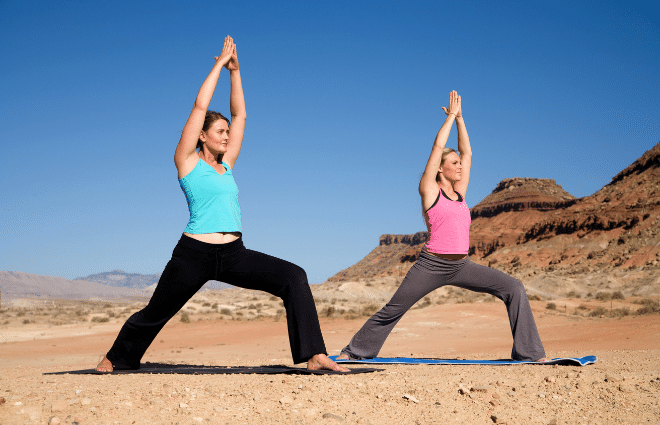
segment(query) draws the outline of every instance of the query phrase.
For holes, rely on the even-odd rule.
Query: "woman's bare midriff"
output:
[[[213,244],[224,244],[232,242],[240,238],[242,233],[238,232],[222,232],[203,234],[190,234],[184,232],[184,236],[185,235],[189,237],[206,243]]]
[[[453,261],[464,259],[467,255],[468,254],[439,254],[430,252],[425,249],[424,248],[424,252],[442,259]]]

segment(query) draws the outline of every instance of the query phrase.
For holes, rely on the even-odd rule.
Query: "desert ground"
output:
[[[660,319],[656,300],[592,294],[588,297],[546,300],[530,297],[537,324],[549,357],[599,356],[596,364],[582,367],[533,365],[499,366],[455,366],[391,365],[378,372],[348,375],[187,375],[165,374],[96,375],[48,374],[54,372],[93,368],[110,346],[125,319],[144,305],[144,301],[111,302],[107,301],[17,300],[0,310],[0,424],[232,424],[236,423],[323,424],[423,424],[440,423],[495,424],[625,424],[660,423]],[[142,362],[231,366],[292,365],[283,312],[279,300],[266,294],[236,289],[199,293],[163,329],[147,352]],[[479,359],[509,358],[512,340],[504,304],[490,296],[441,289],[417,304],[396,327],[379,355]],[[319,285],[314,292],[329,355],[336,354],[391,293],[390,284],[372,282]]]

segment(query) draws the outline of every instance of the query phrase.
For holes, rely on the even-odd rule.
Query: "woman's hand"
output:
[[[225,68],[230,71],[234,71],[239,69],[239,63],[237,57],[237,51],[235,43],[234,46],[232,54],[230,60],[225,64]]]
[[[232,55],[235,54],[235,45],[232,38],[229,36],[227,36],[224,41],[222,52],[220,55],[215,57],[216,63],[218,63],[222,66],[226,66],[232,58]],[[238,65],[238,63],[235,64]]]
[[[460,105],[461,101],[460,97],[455,90],[450,93],[448,108],[442,107],[443,110],[447,116],[452,115],[457,116],[461,110]]]

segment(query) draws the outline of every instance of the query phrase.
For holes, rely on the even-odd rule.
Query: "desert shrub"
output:
[[[226,315],[232,315],[232,311],[228,308],[222,308],[220,311],[221,314]]]
[[[361,311],[361,315],[364,316],[371,316],[379,310],[380,308],[378,305],[374,304],[370,304],[363,307],[362,307]]]
[[[568,298],[581,298],[581,295],[575,291],[573,290],[571,290],[567,295]]]
[[[552,310],[556,310],[557,307],[555,303],[551,302],[550,302],[546,304],[546,309]]]
[[[22,309],[20,310],[16,313],[17,318],[18,317],[21,317],[25,315],[26,313],[27,312],[23,309]]]
[[[336,312],[336,308],[333,306],[326,306],[322,311],[322,316],[327,317],[332,317]]]
[[[28,324],[32,322],[28,319],[24,319],[22,322],[22,324]]]
[[[625,297],[621,291],[617,291],[612,294],[612,299],[617,300],[625,300]]]
[[[107,322],[109,321],[109,317],[104,317],[96,316],[91,319],[91,322],[98,322],[102,323]]]
[[[589,310],[589,307],[584,304],[580,304],[577,308],[577,310]]]
[[[635,314],[640,315],[652,314],[656,313],[660,313],[660,304],[658,301],[650,299],[643,299],[637,302],[638,304],[642,304],[642,307],[636,310]]]
[[[186,312],[181,312],[180,319],[181,322],[186,323],[190,323],[190,317],[188,313]]]
[[[612,310],[609,314],[609,316],[614,317],[622,317],[630,315],[630,310],[627,306],[623,308],[617,308]]]
[[[367,287],[371,287],[374,285],[370,282],[367,282],[365,286]]]
[[[214,304],[210,307],[213,309],[216,309],[217,311],[218,307],[218,303],[212,303]]]
[[[612,295],[611,293],[603,292],[598,292],[595,297],[597,300],[602,301],[608,301],[612,299]]]
[[[540,301],[542,300],[540,296],[536,294],[532,294],[534,295],[528,296],[529,301],[530,300]]]
[[[209,302],[205,302],[201,305],[204,307],[208,307],[211,306],[211,303]]]
[[[111,318],[116,316],[117,315],[113,312],[115,311],[110,310],[105,313]]]
[[[275,296],[272,296],[268,299],[271,301],[275,301],[279,300],[279,298]]]
[[[609,312],[604,308],[602,307],[598,307],[590,312],[588,316],[593,317],[605,315]]]
[[[253,304],[251,304],[247,307],[248,309],[249,310],[257,310],[257,306]]]
[[[107,303],[103,305],[103,308],[112,308],[113,306],[112,304],[108,303]]]

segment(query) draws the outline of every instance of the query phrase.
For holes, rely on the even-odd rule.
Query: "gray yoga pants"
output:
[[[372,358],[377,356],[389,334],[401,318],[415,303],[434,290],[445,285],[451,285],[477,292],[485,292],[503,300],[507,309],[513,338],[512,359],[519,360],[534,361],[545,357],[544,349],[536,327],[525,289],[520,281],[500,271],[470,262],[469,257],[455,261],[442,259],[422,251],[418,259],[405,277],[402,283],[389,302],[379,311],[372,316],[354,336],[342,352],[352,359]]]

